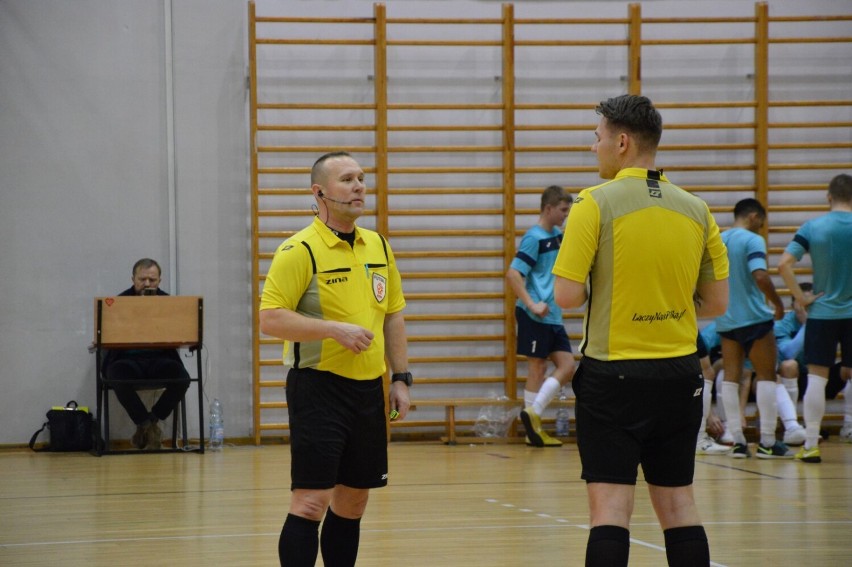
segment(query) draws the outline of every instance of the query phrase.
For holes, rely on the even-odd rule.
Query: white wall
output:
[[[251,434],[250,265],[246,66],[247,4],[237,0],[172,0],[172,53],[166,53],[166,0],[2,0],[0,8],[0,290],[0,444],[25,444],[50,407],[72,399],[94,407],[94,359],[85,349],[92,336],[92,297],[116,293],[129,285],[132,262],[143,256],[155,257],[164,266],[164,286],[172,293],[204,295],[206,308],[205,341],[206,393],[224,400],[228,436],[245,437]],[[304,1],[258,0],[258,14],[371,16],[373,0]],[[500,1],[388,1],[388,14],[436,16],[435,9],[458,16],[500,15]],[[688,15],[693,11],[754,15],[753,1],[644,1],[642,15]],[[516,2],[516,12],[550,14],[552,8],[575,15],[625,17],[627,2],[553,2]],[[792,0],[770,0],[771,13],[849,13],[849,2],[842,0],[814,0],[806,4]],[[822,47],[829,57],[815,57],[813,65],[826,65],[824,76],[835,74],[837,62],[849,61],[849,43]],[[174,149],[170,152],[167,107],[170,99],[174,109]],[[306,70],[322,88],[330,84],[321,66]],[[115,437],[130,436],[126,421],[113,432]],[[173,90],[167,91],[166,70],[173,64]],[[175,208],[171,208],[170,180],[173,184]]]
[[[223,398],[231,435],[247,435],[250,428],[250,348],[248,293],[248,204],[245,65],[247,11],[244,2],[181,0],[173,6],[174,118],[176,179],[175,240],[170,242],[169,157],[166,124],[166,62],[164,1],[75,1],[0,1],[0,184],[0,338],[0,444],[25,443],[51,406],[75,399],[82,405],[95,406],[94,357],[85,350],[93,335],[92,297],[117,293],[129,286],[131,265],[140,257],[151,256],[164,266],[163,287],[172,292],[206,297],[207,395]],[[112,435],[127,437],[118,421]]]

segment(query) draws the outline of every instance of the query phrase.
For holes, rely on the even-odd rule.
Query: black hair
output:
[[[766,210],[762,204],[757,200],[753,198],[746,198],[737,202],[734,208],[734,217],[737,218],[745,217],[754,212],[760,216],[766,218]]]
[[[836,200],[846,203],[852,203],[852,176],[845,174],[839,174],[830,181],[828,192]]]
[[[565,202],[569,204],[573,203],[573,197],[564,190],[561,186],[555,185],[551,185],[544,190],[541,196],[540,209],[542,212],[547,205],[554,206],[562,202]]]
[[[626,94],[602,101],[595,109],[596,113],[607,119],[608,125],[616,129],[621,129],[625,130],[637,139],[640,151],[647,152],[655,152],[662,134],[662,117],[648,97]]]

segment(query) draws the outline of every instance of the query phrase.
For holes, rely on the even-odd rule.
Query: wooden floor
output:
[[[221,453],[94,456],[86,454],[38,454],[25,450],[0,452],[0,564],[4,566],[277,566],[277,539],[289,499],[289,450],[288,446],[227,447]],[[391,443],[390,486],[373,492],[362,527],[359,567],[545,566],[582,565],[588,531],[584,483],[579,479],[578,452],[573,443],[558,449],[535,449],[520,445],[444,445],[437,443]],[[698,457],[695,479],[697,497],[710,541],[714,566],[852,566],[852,446],[833,438],[822,445],[823,464],[810,465],[789,461],[733,460],[727,457]],[[662,535],[651,510],[644,485],[640,481],[633,524],[630,566],[665,566]]]

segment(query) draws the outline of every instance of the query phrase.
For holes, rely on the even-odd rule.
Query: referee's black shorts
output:
[[[288,372],[286,389],[290,430],[291,462],[291,489],[327,489],[339,484],[354,488],[373,488],[386,486],[388,469],[385,405],[382,379],[360,380],[345,378],[330,372],[293,368]]]
[[[671,487],[687,486],[693,483],[696,439],[702,416],[702,391],[705,381],[700,373],[661,378],[652,376],[635,377],[614,375],[594,374],[585,369],[582,360],[573,379],[573,387],[576,397],[576,419],[578,443],[582,466],[582,478],[588,482],[598,482],[636,485],[638,465],[642,465],[645,479],[650,485]]]

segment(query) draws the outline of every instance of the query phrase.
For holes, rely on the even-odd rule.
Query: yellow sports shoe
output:
[[[562,445],[562,442],[549,436],[547,433],[542,430],[540,417],[530,406],[521,411],[520,416],[525,428],[527,436],[527,444],[532,446],[541,447],[558,447]]]
[[[556,439],[548,435],[544,430],[540,430],[539,434],[542,440],[544,447],[561,447],[563,443],[558,439]]]
[[[820,451],[818,446],[808,449],[807,450],[803,445],[800,450],[796,453],[795,458],[797,460],[808,463],[821,463],[821,458]]]

